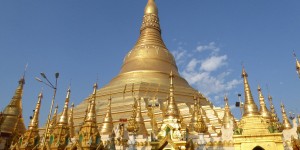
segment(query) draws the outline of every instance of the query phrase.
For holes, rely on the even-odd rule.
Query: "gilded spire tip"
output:
[[[245,70],[245,67],[243,65],[242,74],[242,78],[247,77],[248,77],[248,75]]]
[[[261,88],[259,84],[257,89],[260,93],[261,92]]]
[[[258,109],[257,106],[254,101],[250,87],[249,83],[248,82],[248,75],[245,70],[245,69],[244,65],[242,71],[242,75],[244,82],[244,89],[245,97],[244,112],[243,116],[259,115]]]
[[[69,99],[70,97],[70,92],[71,94],[70,86],[67,91],[66,99]]]
[[[228,98],[226,94],[224,97],[225,105],[228,105]]]
[[[97,87],[98,89],[98,84],[96,83],[94,83],[93,88],[93,95],[97,94],[96,93]]]
[[[43,98],[43,91],[41,91],[38,96],[38,98]]]
[[[158,15],[158,10],[156,4],[154,0],[148,0],[148,2],[145,8],[144,13],[147,14],[153,14]]]

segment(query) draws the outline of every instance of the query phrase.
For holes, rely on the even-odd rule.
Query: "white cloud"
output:
[[[196,67],[198,63],[200,63],[197,59],[193,58],[188,64],[186,67],[186,70],[190,72],[195,70],[195,66]]]
[[[184,50],[180,47],[178,48],[180,49],[172,52],[175,59],[178,65],[181,65],[179,64],[183,63],[184,59],[183,61],[183,57],[185,57],[187,52],[188,51]]]
[[[215,42],[211,42],[207,45],[201,45],[197,46],[196,51],[190,51],[184,50],[181,46],[178,51],[173,52],[177,62],[180,62],[178,67],[183,69],[179,71],[185,79],[193,86],[199,90],[204,95],[214,99],[215,102],[222,104],[222,98],[225,93],[229,93],[237,86],[243,82],[239,79],[230,79],[231,69],[228,68],[228,55],[219,55],[220,48],[216,44]],[[209,54],[203,58],[203,54],[199,55],[199,53],[204,51],[209,51]]]
[[[211,42],[207,45],[201,45],[197,46],[196,50],[199,52],[203,52],[204,51],[209,50],[215,53],[219,51],[220,49],[220,48],[216,46],[215,42]]]
[[[201,70],[209,72],[214,71],[219,68],[227,64],[226,59],[227,61],[227,55],[222,55],[224,56],[212,56],[208,58],[201,63]]]

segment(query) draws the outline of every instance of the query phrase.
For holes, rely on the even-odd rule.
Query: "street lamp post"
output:
[[[44,149],[46,140],[47,138],[47,134],[49,126],[49,124],[52,112],[55,99],[56,95],[57,87],[57,83],[59,76],[59,72],[55,73],[55,85],[52,84],[49,80],[45,74],[45,73],[44,74],[43,72],[39,74],[47,81],[45,82],[39,78],[36,77],[35,79],[40,82],[46,85],[54,90],[54,92],[52,98],[51,104],[48,116],[46,126],[46,128],[42,142],[42,149]]]

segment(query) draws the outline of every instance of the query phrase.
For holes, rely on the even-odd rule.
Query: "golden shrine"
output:
[[[270,104],[270,111],[267,107],[261,88],[258,88],[260,110],[255,103],[248,81],[248,75],[243,67],[242,75],[244,82],[245,100],[242,119],[238,120],[232,115],[228,103],[228,97],[224,98],[225,108],[216,107],[204,96],[198,91],[190,86],[186,80],[180,76],[174,57],[169,51],[162,40],[157,7],[154,0],[148,0],[145,10],[138,40],[134,46],[125,57],[120,73],[102,88],[98,89],[98,84],[94,84],[92,94],[85,99],[77,106],[69,108],[71,89],[68,89],[62,113],[58,114],[56,107],[50,121],[44,126],[39,126],[39,114],[43,93],[39,94],[34,114],[26,130],[22,116],[22,95],[25,82],[24,75],[19,82],[19,85],[11,101],[1,114],[0,119],[0,149],[23,150],[78,150],[112,150],[116,149],[143,150],[188,150],[208,149],[237,150],[258,150],[262,149],[269,150],[299,149],[299,127],[295,118],[292,126],[287,116],[283,103],[281,107],[283,122],[279,122],[272,100],[272,96],[268,97]],[[297,70],[300,77],[300,64],[297,59]]]

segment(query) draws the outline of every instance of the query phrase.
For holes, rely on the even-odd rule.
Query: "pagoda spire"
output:
[[[283,103],[281,103],[281,107],[282,117],[283,123],[282,123],[284,131],[286,129],[291,129],[292,127],[290,122],[286,114],[285,107]]]
[[[70,138],[73,138],[75,135],[75,130],[74,126],[73,115],[74,103],[72,103],[69,115],[68,119],[68,123],[70,135]]]
[[[242,77],[244,81],[244,89],[245,97],[244,112],[243,116],[247,116],[260,115],[256,104],[255,104],[251,91],[248,81],[248,74],[246,72],[244,67],[243,66],[242,73]]]
[[[40,137],[39,134],[38,125],[39,127],[39,114],[41,106],[41,102],[43,97],[43,95],[41,91],[38,96],[38,99],[35,110],[34,111],[33,118],[32,118],[28,127],[28,129],[25,133],[22,138],[22,141],[20,147],[21,150],[33,149],[38,143]]]
[[[180,132],[181,124],[182,121],[180,117],[180,113],[175,101],[174,94],[174,89],[173,80],[174,76],[172,71],[171,71],[169,76],[170,80],[169,96],[167,101],[167,105],[163,118],[162,124],[160,128],[160,132],[158,133],[158,137],[166,137],[166,135],[170,133],[172,140],[180,140],[183,136],[184,135]],[[174,131],[169,132],[170,128],[171,126],[173,130]]]
[[[147,70],[156,72],[154,75],[156,74],[161,76],[160,72],[165,75],[169,73],[168,70],[173,70],[175,75],[179,75],[177,66],[173,56],[169,51],[166,46],[162,38],[161,33],[160,23],[159,22],[158,9],[154,0],[148,0],[147,4],[144,10],[144,14],[142,24],[140,30],[140,35],[136,43],[132,49],[127,55],[124,59],[123,65],[120,74],[136,71]],[[122,77],[114,80],[116,82],[125,78],[126,77]],[[179,76],[177,80],[182,82],[182,78]],[[147,59],[147,63],[143,62]],[[159,67],[153,67],[155,66],[161,66]],[[145,80],[150,80],[146,78]],[[128,77],[131,78],[133,77]]]
[[[194,99],[194,108],[193,112],[189,126],[189,132],[193,133],[191,132],[197,132],[195,130],[195,126],[197,122],[198,118],[198,103],[197,98],[195,95],[193,99]]]
[[[270,103],[270,109],[272,117],[273,122],[279,122],[279,121],[275,108],[273,103],[273,99],[271,95],[268,95],[269,105]]]
[[[87,119],[86,117],[85,122],[96,122],[96,114],[95,105],[96,95],[96,91],[98,87],[98,85],[96,82],[93,87],[93,94],[92,94],[93,96],[91,101],[90,102],[88,111],[87,115]]]
[[[87,116],[86,116],[83,124],[80,129],[79,134],[79,140],[83,149],[96,149],[100,143],[100,135],[98,131],[98,128],[96,118],[96,102],[95,104],[96,98],[96,93],[98,86],[96,82],[93,87],[92,99],[88,107]]]
[[[145,101],[144,100],[144,98],[139,98],[137,102],[137,110],[136,114],[137,112],[136,118],[136,122],[139,126],[139,129],[137,133],[139,135],[144,135],[142,136],[147,137],[148,133],[146,128],[145,126],[144,119],[142,115],[141,108],[141,100]]]
[[[5,135],[9,135],[13,133],[14,131],[14,127],[16,127],[18,131],[16,131],[20,134],[23,134],[26,130],[24,122],[22,115],[22,101],[23,89],[25,82],[24,74],[19,81],[19,84],[16,90],[15,91],[14,95],[8,105],[4,108],[3,113],[3,120],[0,125],[1,129],[1,132],[2,136]]]
[[[258,85],[259,100],[260,104],[260,111],[259,111],[262,117],[268,120],[269,124],[272,120],[272,117],[270,112],[266,106],[265,101],[260,85]]]
[[[154,0],[148,0],[148,2],[145,8],[144,13],[143,21],[140,30],[140,36],[135,46],[135,47],[140,46],[147,44],[152,45],[156,45],[160,47],[166,48],[166,47],[161,37],[161,31],[159,21],[158,13],[158,9]]]
[[[50,145],[51,149],[63,149],[66,147],[70,136],[68,122],[68,107],[70,99],[70,91],[71,93],[70,86],[67,91],[67,93],[63,110],[61,116],[60,116],[58,121],[54,128],[53,132],[51,134],[54,138],[53,142],[50,141]]]
[[[67,93],[64,106],[63,111],[59,119],[58,124],[59,125],[67,125],[68,123],[68,107],[70,99],[70,92],[71,94],[70,86],[67,91]]]
[[[225,108],[224,112],[223,123],[224,128],[226,129],[230,128],[231,124],[233,128],[234,127],[236,126],[235,122],[234,117],[231,112],[230,109],[228,102],[228,98],[226,95],[224,98],[225,105],[224,110]]]
[[[144,12],[145,16],[147,14],[152,14],[157,16],[158,14],[158,10],[154,0],[148,0],[148,2],[145,8]]]
[[[200,97],[197,97],[197,107],[196,107],[198,112],[197,114],[197,118],[196,123],[194,127],[195,131],[199,133],[204,133],[208,131],[208,128],[203,118],[204,114],[205,115],[204,111],[200,105]]]
[[[165,118],[175,119],[179,119],[179,111],[175,101],[174,94],[174,86],[173,82],[174,76],[172,70],[169,77],[170,79],[170,87],[169,92],[170,90],[169,97],[166,111]]]
[[[38,102],[37,102],[35,110],[34,109],[34,114],[29,126],[28,127],[29,131],[31,129],[38,129],[39,121],[39,114],[41,105],[41,101],[43,97],[43,93],[41,91],[38,96]]]
[[[57,119],[58,105],[56,105],[52,118],[50,122],[49,123],[47,135],[47,138],[49,138],[49,137],[57,123]]]
[[[134,100],[134,104],[132,106],[132,114],[129,120],[128,119],[127,131],[132,132],[130,133],[137,134],[135,133],[139,130],[139,126],[136,121],[137,111],[137,101],[135,97]]]
[[[108,100],[107,111],[105,117],[104,117],[100,133],[102,135],[111,135],[114,127],[113,122],[113,120],[111,112],[111,99],[112,101],[111,95]]]

